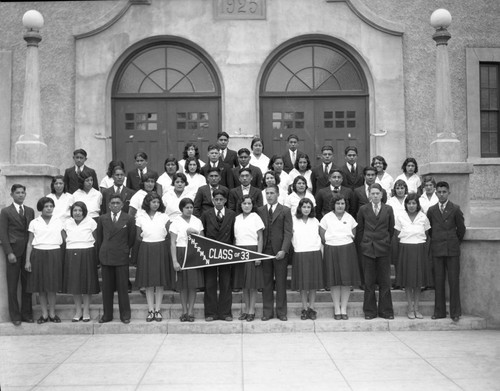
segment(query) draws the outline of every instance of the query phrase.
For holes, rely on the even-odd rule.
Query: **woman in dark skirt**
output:
[[[88,323],[90,320],[90,303],[92,294],[96,294],[100,292],[97,268],[97,260],[96,251],[94,246],[95,240],[95,231],[97,227],[97,223],[92,218],[87,217],[88,211],[85,203],[78,201],[70,207],[70,214],[71,218],[67,219],[64,224],[63,236],[66,242],[66,249],[64,261],[64,268],[63,291],[73,295],[75,306],[75,315],[71,322],[77,322],[81,320]],[[82,312],[82,301],[83,303],[83,315]]]
[[[194,308],[197,289],[204,287],[204,276],[202,268],[181,271],[181,263],[183,262],[187,245],[187,238],[190,233],[198,234],[203,236],[203,225],[200,219],[193,215],[194,207],[193,201],[189,198],[183,198],[179,203],[179,208],[182,214],[174,219],[169,229],[171,236],[171,253],[173,266],[176,272],[176,289],[180,292],[180,296],[183,313],[180,318],[180,322],[194,322]]]
[[[61,220],[52,216],[55,205],[53,199],[46,197],[42,197],[37,203],[37,209],[42,215],[30,222],[28,230],[29,232],[29,238],[27,248],[25,269],[29,272],[27,280],[27,292],[33,293],[38,292],[42,311],[42,314],[37,321],[38,325],[49,321],[59,323],[61,322],[60,318],[55,314],[56,292],[62,291],[63,285],[62,270],[63,266],[61,245],[63,242],[62,234],[63,224]]]
[[[348,202],[341,193],[335,193],[330,203],[331,212],[327,213],[322,219],[320,223],[320,233],[322,241],[325,245],[324,254],[324,264],[325,286],[330,287],[332,298],[334,305],[334,320],[348,320],[347,305],[350,294],[350,287],[360,285],[360,275],[357,258],[357,254],[354,242],[355,228],[357,224],[356,220],[345,210],[349,207]]]
[[[170,223],[168,215],[165,214],[165,207],[162,202],[161,197],[155,192],[151,192],[145,196],[142,204],[142,208],[136,216],[137,235],[137,239],[139,246],[137,268],[137,273],[135,283],[140,287],[145,287],[146,298],[148,306],[148,314],[146,320],[148,322],[155,320],[158,322],[163,320],[161,310],[164,288],[171,289],[170,256],[166,239]]]
[[[234,226],[235,242],[236,246],[253,251],[262,252],[263,244],[263,230],[265,226],[260,217],[255,211],[252,199],[248,194],[241,199],[240,205],[243,212],[236,217]],[[257,289],[263,288],[263,275],[261,261],[255,261],[233,265],[237,267],[234,277],[234,284],[236,288],[242,288],[243,292],[244,310],[238,319],[250,322],[255,319],[255,307],[257,295]]]
[[[395,235],[399,240],[399,268],[397,269],[396,280],[397,285],[404,287],[408,303],[408,310],[407,315],[409,319],[423,319],[422,314],[418,311],[421,287],[431,283],[430,272],[428,268],[428,248],[426,244],[430,227],[430,223],[427,217],[421,210],[418,194],[412,193],[405,198],[404,205],[406,213],[402,213],[397,216],[395,224]]]
[[[318,221],[315,217],[315,210],[313,202],[309,198],[305,197],[299,201],[296,213],[293,217],[293,232],[292,243],[294,250],[292,261],[292,290],[300,290],[302,305],[301,320],[311,319],[315,320],[317,316],[315,309],[316,290],[324,287],[323,280],[323,264],[321,250],[321,240]]]

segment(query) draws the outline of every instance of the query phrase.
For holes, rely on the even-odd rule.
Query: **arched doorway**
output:
[[[134,163],[133,156],[137,151],[143,151],[148,154],[150,166],[162,173],[164,159],[169,156],[180,158],[186,142],[192,142],[198,145],[201,153],[207,149],[209,143],[215,139],[220,125],[220,84],[214,68],[200,51],[183,43],[176,42],[153,43],[131,54],[124,62],[117,73],[112,90],[113,118],[113,157],[125,162],[127,169],[132,168]]]
[[[313,39],[286,46],[275,54],[268,63],[261,81],[260,92],[261,128],[267,154],[283,153],[286,149],[286,139],[291,134],[297,134],[300,140],[300,149],[308,154],[313,166],[318,163],[321,147],[325,145],[333,145],[335,152],[335,164],[340,165],[344,162],[343,154],[344,148],[349,145],[357,146],[359,153],[359,163],[366,165],[369,159],[368,118],[368,91],[366,79],[359,65],[347,50],[327,41]]]

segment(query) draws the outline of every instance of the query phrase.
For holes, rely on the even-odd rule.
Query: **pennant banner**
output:
[[[182,265],[182,270],[192,269],[231,264],[262,260],[274,259],[274,256],[263,254],[235,246],[223,243],[201,236],[194,234],[189,234],[188,238],[184,261]]]

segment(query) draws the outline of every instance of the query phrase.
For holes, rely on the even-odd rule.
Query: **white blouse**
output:
[[[73,194],[74,202],[79,201],[84,202],[87,208],[89,217],[94,218],[99,216],[102,199],[102,194],[98,191],[93,188],[87,193],[80,189],[76,190]]]
[[[159,242],[164,241],[168,233],[166,229],[166,224],[168,223],[169,219],[168,215],[160,212],[156,212],[152,219],[146,211],[142,210],[136,215],[136,226],[142,229],[141,237],[143,242]]]
[[[258,245],[258,231],[263,230],[265,226],[262,220],[259,215],[254,212],[245,217],[242,213],[236,216],[234,227],[235,245],[246,246],[254,246]]]
[[[388,199],[391,197],[394,181],[393,177],[385,171],[381,179],[380,179],[377,174],[375,181],[375,183],[379,183],[382,187],[385,191],[386,189]]]
[[[189,192],[187,186],[178,198],[173,188],[171,189],[163,195],[162,200],[166,208],[165,212],[169,217],[172,221],[176,216],[180,216],[182,213],[179,208],[180,201],[184,198],[189,198],[194,201],[195,194]]]
[[[28,231],[34,234],[32,245],[35,249],[47,250],[58,249],[63,242],[62,236],[63,222],[58,218],[51,218],[48,224],[47,224],[40,215],[29,223]]]
[[[430,229],[430,223],[428,219],[424,213],[421,210],[416,216],[413,223],[407,213],[401,214],[396,218],[395,229],[400,231],[399,238],[401,243],[412,244],[425,243],[426,239],[426,231]]]
[[[64,223],[63,229],[66,233],[66,249],[80,249],[93,248],[95,240],[92,233],[94,232],[97,227],[97,223],[91,218],[87,216],[78,225],[73,218],[67,219]]]
[[[295,178],[302,175],[306,180],[307,185],[309,191],[312,191],[312,179],[311,181],[312,170],[308,170],[304,173],[306,174],[301,174],[296,168],[292,169],[288,175],[289,175],[289,180],[290,184],[292,184]]]
[[[405,174],[405,172],[397,177],[395,181],[402,179],[407,185],[408,187],[408,193],[417,193],[418,189],[419,188],[421,184],[421,180],[418,174],[413,174],[411,177],[407,178]]]
[[[110,187],[114,186],[114,180],[111,176],[111,178],[106,175],[101,181],[99,185],[100,188],[102,188],[106,189]],[[124,178],[123,186],[126,186],[127,177]]]
[[[172,182],[172,178],[165,172],[161,175],[160,175],[157,181],[157,184],[160,184],[162,188],[162,193],[164,194],[173,188]]]
[[[68,193],[62,193],[58,200],[55,194],[51,193],[46,196],[54,201],[55,205],[52,217],[60,218],[63,222],[70,217],[70,207],[72,206],[74,198],[72,194]]]
[[[131,197],[129,206],[135,208],[136,211],[140,211],[142,208],[142,204],[144,199],[148,193],[144,190],[140,189]]]
[[[292,216],[295,216],[297,209],[299,203],[302,198],[300,198],[298,194],[294,192],[290,194],[285,198],[284,205],[290,208],[291,210]],[[312,203],[314,208],[316,205],[315,197],[312,194],[308,189],[304,198],[308,198]]]
[[[179,170],[177,172],[186,174],[187,175],[184,167],[186,162],[186,159],[180,159],[182,160],[178,161],[179,166]],[[200,168],[205,166],[205,164],[202,160],[198,159],[199,165],[200,163]],[[189,179],[188,180],[189,182]]]
[[[266,155],[263,154],[262,153],[258,159],[252,152],[250,155],[250,164],[257,167],[261,170],[262,174],[264,174],[268,171],[268,167],[270,160]]]
[[[325,241],[327,245],[334,246],[340,246],[352,243],[354,238],[353,229],[358,225],[356,221],[349,213],[345,212],[340,220],[337,217],[334,212],[328,212],[321,220],[320,225],[325,231]]]
[[[386,204],[387,205],[391,206],[393,210],[395,219],[401,214],[406,214],[406,211],[404,205],[404,199],[406,199],[406,195],[402,202],[400,202],[398,198],[395,195],[394,197],[390,198]]]
[[[293,231],[292,244],[295,252],[303,252],[320,251],[321,247],[321,238],[319,234],[319,221],[315,218],[308,218],[305,223],[302,218],[298,218],[294,216],[292,217],[293,224]]]
[[[169,233],[170,232],[177,235],[176,247],[187,247],[187,228],[193,228],[199,232],[203,231],[203,225],[200,219],[193,215],[190,219],[189,223],[184,220],[181,216],[175,217],[169,229]]]
[[[290,177],[289,174],[284,171],[283,171],[279,174],[280,178],[280,182],[278,186],[279,186],[280,190],[280,194],[284,194],[285,199],[288,194],[288,190],[289,186],[293,183],[290,181]]]
[[[424,193],[419,199],[420,205],[423,213],[427,213],[428,209],[432,206],[438,203],[439,201],[438,197],[437,197],[435,191],[430,199],[430,201],[425,192]]]
[[[192,177],[188,174],[186,174],[187,180],[189,184],[186,188],[188,192],[189,192],[195,195],[200,187],[206,185],[207,183],[206,178],[202,175],[197,173]]]

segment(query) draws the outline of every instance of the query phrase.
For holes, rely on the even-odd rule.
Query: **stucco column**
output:
[[[454,122],[451,92],[451,84],[448,51],[448,45],[451,35],[447,29],[450,25],[452,19],[450,13],[443,9],[437,9],[431,16],[431,24],[436,30],[432,37],[436,44],[436,89],[435,93],[436,99],[435,106],[436,138],[430,143],[430,162],[422,166],[419,171],[423,175],[431,175],[438,181],[447,181],[450,185],[451,193],[450,197],[452,201],[460,205],[464,213],[467,224],[470,220],[470,199],[469,176],[473,171],[473,165],[465,162],[465,159],[461,158],[461,143],[454,131]]]

